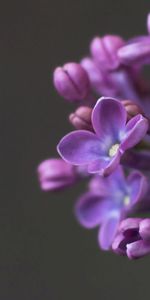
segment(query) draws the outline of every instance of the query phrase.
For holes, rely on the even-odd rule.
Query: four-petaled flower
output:
[[[139,114],[134,117],[127,123],[127,114],[125,109],[122,103],[116,99],[105,97],[101,97],[97,102],[93,109],[92,116],[92,123],[95,133],[88,131],[84,130],[80,130],[74,131],[64,136],[58,145],[57,149],[62,158],[73,165],[88,165],[88,173],[97,173],[106,176],[112,173],[118,165],[120,161],[121,157],[127,149],[131,148],[137,144],[145,135],[148,129],[148,122],[146,118]]]
[[[145,177],[141,173],[137,171],[133,171],[127,178],[125,178],[122,167],[120,166],[108,177],[95,176],[90,182],[89,187],[89,191],[81,196],[77,202],[75,208],[75,213],[78,220],[81,225],[87,228],[93,228],[97,226],[100,226],[98,237],[99,244],[102,249],[106,250],[110,249],[112,243],[114,238],[120,221],[130,213],[134,211],[143,198],[147,190],[147,181]]]

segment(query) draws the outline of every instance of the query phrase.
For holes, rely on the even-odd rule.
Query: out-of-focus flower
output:
[[[150,33],[150,12],[147,17],[147,28],[149,35]]]
[[[144,196],[147,190],[147,182],[145,177],[139,172],[132,172],[126,179],[125,177],[122,168],[118,167],[115,172],[108,177],[104,178],[99,176],[95,176],[91,181],[89,185],[89,191],[81,196],[79,200],[77,201],[75,209],[75,213],[78,220],[81,225],[87,228],[93,228],[100,225],[100,228],[98,236],[99,243],[101,248],[105,250],[111,249],[110,248],[114,238],[117,231],[118,225],[121,219],[125,217],[128,213],[134,210],[136,206]]]
[[[126,65],[129,65],[136,64],[139,66],[145,64],[150,63],[150,37],[148,36],[142,36],[144,37],[139,37],[132,40],[129,40],[129,42],[118,50],[118,57],[121,62]]]
[[[63,67],[58,67],[55,69],[53,79],[55,88],[61,96],[70,101],[80,101],[84,99],[89,96],[90,92],[90,84],[88,76],[86,72],[82,67],[80,64],[75,63],[71,62],[73,63],[69,63],[65,64]]]
[[[91,120],[92,108],[84,106],[80,106],[75,112],[70,114],[69,116],[69,120],[72,125],[77,129],[84,129],[88,130],[93,131]]]
[[[57,148],[59,153],[64,160],[74,165],[88,165],[88,169],[89,173],[97,173],[105,176],[111,174],[115,169],[118,165],[121,157],[127,149],[131,148],[137,144],[145,135],[148,129],[148,122],[146,118],[139,114],[134,117],[126,124],[127,116],[126,110],[121,102],[111,98],[104,98],[104,97],[98,100],[92,112],[92,123],[95,133],[90,132],[85,130],[80,130],[72,132],[62,138]]]
[[[52,158],[42,162],[38,167],[37,171],[38,173],[38,177],[41,189],[44,191],[53,191],[58,190],[71,185],[76,181],[77,177],[75,170],[75,169],[72,165],[68,164],[64,161],[61,159]]]
[[[148,254],[150,254],[150,219],[133,218],[129,218],[122,221],[119,227],[119,229],[115,238],[112,245],[112,248],[115,253],[122,255],[127,255],[129,259],[137,259],[142,257]]]
[[[117,52],[119,48],[123,46],[125,42],[123,40],[121,37],[114,35],[107,35],[101,38],[99,37],[95,37],[92,41],[90,47],[92,56],[100,66],[101,68],[111,70],[118,68],[118,67],[120,64],[119,57],[117,56]]]

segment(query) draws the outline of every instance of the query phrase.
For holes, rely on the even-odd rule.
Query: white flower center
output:
[[[114,144],[114,146],[113,144],[109,150],[109,156],[111,157],[115,156],[118,150],[119,146],[119,144]]]
[[[130,197],[129,196],[125,196],[123,201],[125,206],[128,206],[130,203]]]

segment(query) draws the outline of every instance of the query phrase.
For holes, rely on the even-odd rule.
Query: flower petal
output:
[[[148,242],[142,241],[144,240],[140,240],[129,244],[127,244],[127,255],[129,259],[137,259],[146,255],[150,254],[150,243]]]
[[[112,198],[112,194],[115,198],[115,193],[119,194],[118,193],[119,190],[124,191],[126,188],[126,183],[125,178],[122,167],[120,166],[119,165],[112,174],[106,177],[99,176],[97,175],[92,178],[89,183],[89,190],[101,196]]]
[[[57,147],[58,152],[60,155],[65,161],[70,163],[74,165],[82,165],[87,164],[91,161],[93,161],[99,158],[100,158],[101,152],[100,143],[98,139],[94,133],[84,130],[78,130],[68,134],[64,137],[61,140]]]
[[[92,228],[100,224],[109,213],[112,206],[111,202],[103,197],[101,197],[98,195],[93,194],[95,193],[89,192],[82,195],[77,202],[75,206],[75,214],[80,224],[87,228]]]
[[[114,211],[114,214],[110,215],[110,216],[102,225],[99,232],[98,239],[100,246],[103,250],[108,250],[110,249],[115,236],[117,231],[120,219],[120,215],[118,211]]]
[[[142,138],[146,135],[148,128],[148,120],[145,118],[140,114],[139,114],[134,117],[127,123],[124,136],[122,138],[121,147],[120,147],[122,151],[124,151],[130,148],[131,148],[140,142]]]
[[[88,168],[88,172],[91,173],[97,173],[102,176],[107,176],[111,174],[116,168],[119,164],[121,156],[121,154],[119,150],[116,155],[110,160],[103,159],[96,160],[90,163]]]
[[[116,143],[119,137],[119,132],[120,130],[124,130],[127,116],[126,111],[123,105],[117,100],[112,98],[106,97],[101,97],[97,102],[93,110],[92,117],[92,121],[93,127],[97,135],[98,136],[105,141],[108,145],[112,145],[114,142]]]
[[[123,234],[117,234],[114,240],[113,241],[112,246],[112,250],[117,254],[122,255],[126,255],[126,240]]]
[[[134,171],[128,176],[127,180],[129,187],[129,193],[131,201],[131,205],[133,205],[137,203],[137,202],[143,198],[146,193],[148,186],[148,184],[145,176],[141,173],[137,171]]]

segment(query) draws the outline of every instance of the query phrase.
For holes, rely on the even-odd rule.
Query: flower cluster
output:
[[[132,260],[150,253],[150,219],[135,218],[133,214],[147,213],[150,208],[149,188],[150,154],[150,118],[150,85],[143,76],[143,66],[150,63],[150,15],[148,15],[147,22],[148,35],[140,36],[126,41],[119,36],[109,35],[94,38],[90,45],[89,57],[84,57],[79,63],[71,62],[55,69],[53,79],[56,90],[67,102],[76,105],[76,110],[69,115],[69,121],[75,129],[62,138],[57,146],[57,150],[61,158],[51,158],[41,163],[38,167],[38,177],[42,191],[56,191],[73,185],[80,180],[85,178],[89,180],[86,192],[80,196],[75,205],[75,215],[80,224],[88,229],[98,227],[98,242],[101,249],[106,250],[111,250],[120,255],[125,255]]]

